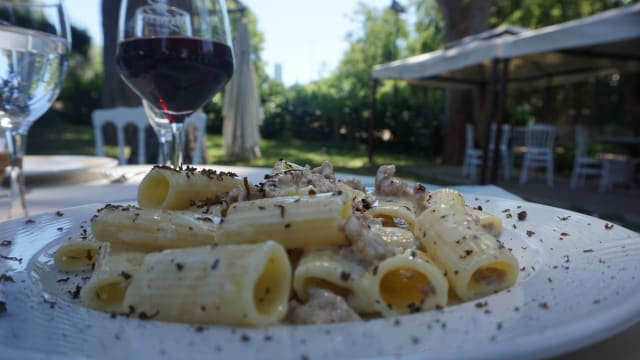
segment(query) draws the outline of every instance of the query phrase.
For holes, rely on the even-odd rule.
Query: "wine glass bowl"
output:
[[[69,27],[63,6],[61,1],[40,2],[35,0],[17,3],[0,1],[0,127],[4,130],[9,156],[10,197],[9,218],[27,215],[24,197],[24,181],[21,166],[21,161],[26,149],[26,136],[31,125],[48,110],[60,91],[66,73],[71,41]]]
[[[117,53],[117,62],[123,79],[148,105],[160,111],[171,124],[174,146],[173,165],[177,167],[182,164],[182,131],[185,118],[201,107],[223,88],[233,74],[234,64],[225,0],[123,0],[121,4],[119,26],[119,41]]]

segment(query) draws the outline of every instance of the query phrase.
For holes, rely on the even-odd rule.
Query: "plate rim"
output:
[[[575,321],[571,324],[556,328],[546,333],[514,338],[510,338],[507,343],[497,347],[493,344],[482,344],[475,349],[482,350],[490,350],[483,354],[474,354],[476,358],[508,358],[514,356],[519,356],[523,358],[537,358],[558,355],[579,349],[616,334],[632,326],[640,320],[640,291],[620,302],[618,307],[600,312],[594,316]],[[592,220],[601,224],[608,221],[574,211],[533,202],[469,193],[464,193],[465,199],[473,199],[492,202],[505,202],[514,206],[533,206],[538,208],[552,210],[574,216]],[[92,203],[73,207],[61,208],[60,212],[84,212],[85,217],[90,212],[102,207],[105,203]],[[42,218],[54,215],[56,212],[48,212],[0,223],[0,233],[7,231],[6,227],[12,224],[18,224],[30,218]],[[613,241],[631,239],[635,241],[640,241],[640,234],[624,227],[619,225],[614,225],[625,230],[626,234],[608,240]],[[413,353],[407,353],[395,358],[404,359],[410,359],[419,357],[425,354]],[[299,326],[283,325],[277,325],[273,328],[284,327],[290,329],[295,329]],[[388,319],[378,319],[362,323],[388,322]],[[350,327],[352,325],[359,326],[361,323],[343,323],[338,325]],[[539,343],[541,339],[551,346],[540,348]],[[456,357],[460,354],[449,354],[444,352],[445,357]],[[592,323],[598,323],[600,327],[595,327],[585,326]],[[74,218],[75,222],[87,221],[88,217],[84,219]],[[3,344],[0,340],[0,349],[9,348]],[[328,325],[304,325],[314,327],[322,327]],[[49,244],[57,239],[49,239],[45,244]],[[602,319],[606,320],[603,327]],[[386,358],[373,356],[372,358]],[[135,204],[135,199],[130,201]],[[22,351],[25,349],[15,348]]]
[[[39,177],[64,175],[74,173],[81,173],[86,171],[90,171],[94,169],[107,168],[118,166],[118,160],[114,158],[105,156],[87,155],[61,154],[48,154],[46,155],[25,155],[24,160],[30,160],[53,161],[57,159],[61,159],[67,161],[77,162],[81,165],[76,168],[72,168],[56,170],[38,170],[30,169],[26,167],[23,169],[25,177]],[[86,164],[89,162],[95,162],[95,164]]]

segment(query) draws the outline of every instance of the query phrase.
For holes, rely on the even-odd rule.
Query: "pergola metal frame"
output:
[[[488,88],[486,109],[488,117],[484,134],[486,134],[481,182],[486,183],[489,128],[493,121],[497,126],[493,158],[498,159],[498,148],[508,87],[530,86],[545,86],[571,83],[608,74],[640,71],[640,3],[603,12],[592,16],[534,30],[528,30],[511,26],[473,35],[445,45],[443,49],[375,66],[373,72],[371,109],[368,150],[369,160],[373,162],[376,103],[376,91],[381,79],[404,80],[423,85],[473,89]],[[489,183],[496,183],[498,161],[493,161],[491,169]]]

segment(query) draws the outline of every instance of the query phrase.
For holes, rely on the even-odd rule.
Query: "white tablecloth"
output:
[[[94,173],[92,177],[76,178],[71,177],[62,182],[51,184],[35,184],[28,187],[27,202],[29,211],[32,215],[44,212],[51,212],[68,207],[84,205],[92,203],[105,204],[109,202],[120,202],[136,200],[137,186],[142,178],[151,167],[150,165],[127,165],[108,169]],[[640,359],[640,324],[636,324],[629,329],[613,337],[588,347],[556,358],[561,360],[595,359],[609,358],[614,359]],[[472,194],[508,198],[516,200],[523,200],[517,196],[493,185],[483,186],[465,186],[453,187],[465,194]],[[251,182],[256,183],[262,181],[264,175],[270,169],[262,168],[227,166],[207,166],[222,171],[230,171],[242,176],[246,176]],[[6,220],[8,201],[6,188],[0,188],[0,221]],[[373,186],[373,177],[355,175],[366,186]],[[432,190],[438,187],[426,184],[428,189]],[[346,174],[336,174],[342,178]],[[119,178],[125,181],[113,181]]]
[[[101,170],[92,170],[92,174],[75,175],[71,174],[63,178],[58,178],[56,183],[47,183],[40,179],[35,179],[32,185],[27,185],[27,205],[30,215],[46,212],[56,211],[63,208],[96,203],[120,202],[135,200],[137,195],[137,186],[141,180],[151,167],[151,165],[127,165]],[[206,166],[221,171],[230,171],[247,178],[253,183],[261,182],[270,169],[264,168],[232,166]],[[493,185],[485,186],[463,186],[457,187],[461,192],[465,193],[508,198],[518,200],[522,200],[515,195]],[[355,175],[338,174],[338,178],[342,178],[347,176],[359,178],[365,186],[374,186],[374,177]],[[0,209],[6,209],[8,205],[8,189],[0,189]],[[0,211],[0,221],[7,220],[7,211]],[[438,187],[426,184],[430,190]]]

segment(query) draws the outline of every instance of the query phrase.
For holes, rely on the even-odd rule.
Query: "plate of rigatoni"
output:
[[[576,349],[621,331],[640,319],[640,236],[631,230],[571,211],[516,200],[461,193],[448,187],[434,190],[396,178],[393,165],[380,166],[372,187],[365,186],[356,178],[337,178],[329,162],[314,168],[281,161],[256,185],[241,175],[209,169],[153,167],[139,185],[138,198],[125,203],[92,204],[0,223],[1,350],[10,357],[111,358],[333,359],[352,358],[484,358],[499,359],[548,357]]]

